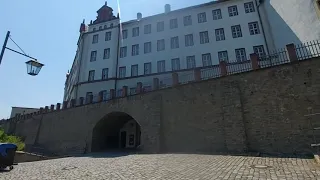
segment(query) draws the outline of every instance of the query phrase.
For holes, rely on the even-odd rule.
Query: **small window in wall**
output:
[[[228,12],[230,17],[237,16],[238,15],[238,11],[237,6],[232,6],[228,7]]]
[[[127,56],[127,46],[123,47],[121,47],[120,50],[120,58],[123,58]]]
[[[140,55],[139,54],[139,44],[135,44],[137,45],[132,45],[132,56]]]
[[[173,29],[178,28],[178,21],[176,17],[175,19],[171,19],[170,22],[170,29]]]
[[[218,29],[216,29],[215,32],[216,37],[216,41],[221,41],[225,40],[225,38],[224,29],[222,28]]]
[[[205,32],[200,32],[200,44],[204,44],[209,43],[209,38],[208,31],[203,31]]]
[[[138,64],[134,64],[136,65],[132,65],[131,68],[131,75],[132,77],[137,76],[138,76]]]
[[[132,37],[136,37],[139,36],[139,27],[136,27],[132,29]]]
[[[260,33],[258,22],[250,22],[252,23],[248,23],[250,34],[251,35],[261,34]]]
[[[97,51],[91,51],[90,62],[95,61],[96,61]]]
[[[100,93],[102,93],[102,97],[103,101],[105,101],[109,99],[110,98],[108,92],[107,94],[107,90],[105,90]]]
[[[187,56],[186,61],[187,59],[187,69],[191,69],[196,67],[195,56]]]
[[[151,24],[147,24],[149,25],[145,25],[144,28],[144,34],[150,34],[151,32]]]
[[[254,46],[253,49],[256,54],[260,57],[264,57],[265,55],[265,53],[264,46],[262,45],[258,46]]]
[[[223,62],[228,62],[228,52],[226,51],[220,51],[219,53],[218,51],[218,56],[219,62],[225,61]]]
[[[144,52],[145,54],[150,53],[151,53],[151,42],[147,42],[145,43],[144,44]]]
[[[110,57],[110,48],[106,48],[108,49],[104,49],[104,54],[103,59],[109,59]]]
[[[171,60],[172,66],[172,71],[175,71],[180,70],[180,59],[178,58],[173,59]]]
[[[93,44],[98,43],[98,40],[99,36],[100,35],[97,34],[93,35],[92,45]]]
[[[249,3],[244,3],[245,12],[248,13],[255,12],[255,10],[254,3],[252,2],[247,2]]]
[[[189,16],[185,16],[184,19],[184,26],[187,26],[192,25],[192,19],[190,14]]]
[[[102,68],[102,79],[104,80],[108,79],[108,68],[104,68],[103,70]]]
[[[165,40],[163,39],[159,40],[157,42],[157,51],[164,51],[165,49]]]
[[[237,38],[242,37],[242,35],[241,26],[239,25],[235,25],[237,26],[233,26],[231,27],[232,33],[233,38]]]
[[[195,45],[194,44],[193,39],[193,34],[187,34],[189,35],[185,35],[185,45],[186,47],[191,46]]]
[[[203,23],[207,21],[206,18],[206,14],[204,11],[203,13],[199,13],[198,16],[198,23]]]
[[[241,49],[237,49],[235,50],[237,62],[242,62],[247,60],[246,53],[246,52],[244,48],[239,48]]]
[[[160,60],[162,61],[158,61],[157,64],[157,72],[160,73],[165,72],[165,60]]]
[[[158,22],[157,25],[157,32],[161,32],[164,31],[164,21],[160,21],[162,22]]]
[[[179,38],[177,35],[176,37],[172,37],[171,40],[171,49],[174,49],[179,48]]]
[[[127,39],[128,35],[128,30],[122,30],[122,39]]]
[[[213,16],[213,20],[223,19],[222,18],[222,16],[221,9],[217,9],[212,11]]]
[[[126,77],[126,67],[125,66],[123,67],[119,67],[119,78],[123,78]]]
[[[91,70],[90,72],[89,70],[88,81],[91,82],[89,81],[94,81],[95,71],[96,70]]]
[[[144,63],[144,75],[146,75],[151,74],[151,70],[152,66],[151,68],[151,62],[147,63]]]
[[[202,62],[204,67],[207,66],[211,66],[212,65],[211,54],[209,53],[205,54],[203,54],[202,57]]]
[[[110,41],[111,39],[111,32],[106,32],[105,37],[105,41]]]

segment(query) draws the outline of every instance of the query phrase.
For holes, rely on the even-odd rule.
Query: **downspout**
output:
[[[117,88],[117,82],[118,68],[119,56],[120,42],[121,39],[119,38],[121,38],[120,33],[121,21],[118,26],[118,38],[117,51],[116,66],[116,70],[115,83],[114,88],[115,92]],[[115,93],[117,94],[116,91]]]
[[[260,5],[265,1],[263,0],[259,0],[259,5],[257,1],[258,0],[255,0],[256,5],[257,9],[257,11],[259,19],[260,22],[263,35],[266,46],[267,52],[269,56],[270,54],[270,53],[266,37],[264,28],[263,23],[261,19],[261,17],[259,9]]]

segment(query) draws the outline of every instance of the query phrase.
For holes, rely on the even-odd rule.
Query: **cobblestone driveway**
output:
[[[140,180],[152,180],[156,179],[163,180],[195,180],[218,179],[257,179],[262,180],[285,179],[289,180],[308,179],[320,179],[320,166],[316,165],[312,159],[278,158],[252,157],[235,156],[213,155],[198,155],[176,154],[162,154],[158,155],[132,155],[124,156],[104,157],[96,155],[95,157],[73,157],[53,160],[25,163],[21,163],[14,168],[11,172],[0,172],[0,179],[13,180],[30,180],[37,179],[41,180],[84,179],[93,180],[98,179],[119,180],[117,179]]]

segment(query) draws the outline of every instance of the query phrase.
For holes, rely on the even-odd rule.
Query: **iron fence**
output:
[[[290,62],[287,51],[285,48],[282,48],[277,50],[271,51],[270,55],[266,55],[259,58],[259,67],[261,68],[265,68],[274,66],[283,64],[290,63]]]
[[[320,56],[320,43],[317,39],[316,41],[312,41],[304,43],[299,44],[295,46],[295,49],[297,54],[298,60],[303,60],[311,58],[318,57]]]
[[[168,77],[166,78],[165,78],[159,81],[159,88],[162,89],[170,87],[172,87],[173,81],[172,77]]]
[[[228,63],[226,69],[227,67],[227,73],[228,75],[240,73],[250,71],[252,71],[252,64],[250,60],[245,61],[232,63]]]
[[[221,75],[220,67],[219,65],[216,65],[206,68],[201,69],[201,79],[204,80],[214,78],[220,77]]]
[[[191,82],[195,81],[194,73],[192,70],[191,72],[187,72],[182,74],[182,72],[179,76],[179,83],[182,84],[187,84]]]

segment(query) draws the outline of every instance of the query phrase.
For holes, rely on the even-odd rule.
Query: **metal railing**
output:
[[[312,41],[304,43],[299,44],[295,46],[296,51],[298,59],[299,60],[303,60],[312,58],[320,56],[320,44],[319,40],[314,40],[316,41]]]

